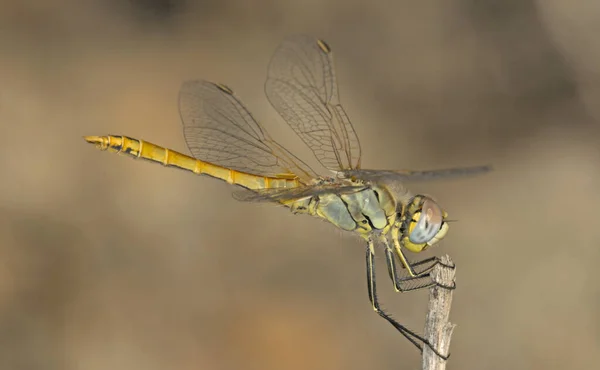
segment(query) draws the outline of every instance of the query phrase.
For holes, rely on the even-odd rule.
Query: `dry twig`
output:
[[[452,300],[453,290],[446,289],[436,285],[430,288],[428,311],[425,324],[424,336],[427,340],[440,353],[448,355],[451,338],[455,325],[449,322],[449,317]],[[439,264],[434,267],[431,273],[432,280],[440,285],[447,286],[454,286],[455,274],[456,269],[448,268]],[[446,366],[446,361],[435,354],[428,346],[424,346],[423,353],[422,368],[425,370],[444,370]],[[444,265],[455,266],[448,255],[441,256],[441,260]]]

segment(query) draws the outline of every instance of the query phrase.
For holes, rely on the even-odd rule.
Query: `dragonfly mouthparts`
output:
[[[105,150],[107,149],[109,144],[108,139],[104,136],[86,136],[82,137],[90,144],[94,144],[97,148],[101,150]]]

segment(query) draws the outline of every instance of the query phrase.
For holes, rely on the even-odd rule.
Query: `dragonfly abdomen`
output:
[[[144,159],[152,162],[159,163],[167,167],[172,167],[192,172],[199,175],[207,175],[227,182],[231,184],[239,185],[249,189],[262,189],[266,188],[295,187],[299,185],[298,179],[292,178],[286,178],[268,177],[250,174],[223,167],[191,157],[176,151],[145,141],[125,136],[109,135],[105,136],[86,136],[85,140],[90,143],[94,144],[99,150],[106,150],[131,157]]]

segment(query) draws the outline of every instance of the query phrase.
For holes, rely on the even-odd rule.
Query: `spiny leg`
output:
[[[435,283],[431,280],[429,272],[421,273],[414,276],[407,276],[403,277],[399,276],[394,258],[393,252],[388,248],[385,249],[386,260],[389,276],[393,283],[396,292],[403,292],[422,289],[435,285]]]
[[[414,275],[410,276],[400,277],[397,270],[393,252],[389,245],[388,241],[385,238],[381,240],[385,248],[386,257],[386,261],[390,278],[393,282],[395,290],[398,292],[402,292],[422,289],[436,285],[436,283],[431,280],[430,275],[431,270],[437,265],[439,264],[445,267],[454,268],[454,266],[448,266],[441,263],[438,257],[432,257],[419,261],[407,264],[413,269]],[[437,284],[440,287],[447,289],[455,289],[455,284],[452,286],[444,286]],[[416,269],[414,268],[425,264],[425,267]]]
[[[449,356],[445,356],[441,354],[424,338],[400,324],[389,315],[381,309],[377,296],[376,289],[376,281],[374,259],[374,244],[372,240],[369,240],[366,250],[367,280],[369,298],[372,304],[373,309],[382,317],[388,321],[393,326],[406,338],[422,352],[423,348],[420,342],[428,346],[437,355],[444,360],[447,360]]]
[[[435,266],[439,264],[443,267],[453,269],[457,266],[453,265],[448,265],[443,263],[439,257],[435,256],[421,260],[413,262],[408,262],[413,268],[417,275],[420,275],[426,272],[430,272]],[[431,265],[419,268],[420,269],[414,269],[415,267],[420,266],[424,264],[429,264],[427,263],[431,263]],[[402,266],[403,270],[406,267]]]

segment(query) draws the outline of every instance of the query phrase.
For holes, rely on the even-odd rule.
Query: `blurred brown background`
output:
[[[335,51],[342,99],[362,140],[364,168],[431,168],[492,163],[497,171],[485,177],[427,184],[412,189],[433,194],[458,222],[434,253],[449,253],[458,265],[458,284],[451,316],[456,325],[449,369],[588,369],[600,367],[600,280],[597,267],[600,256],[600,137],[597,123],[600,116],[600,4],[596,1],[385,1],[159,0],[23,0],[19,2],[0,1],[0,265],[0,369],[417,369],[421,360],[416,350],[371,310],[366,291],[363,242],[313,218],[292,215],[277,207],[237,203],[222,182],[98,152],[81,139],[82,135],[126,134],[186,152],[177,110],[177,90],[184,79],[204,78],[229,84],[278,139],[305,158],[313,158],[269,106],[262,90],[268,62],[278,43],[288,34],[307,33],[326,39]],[[428,293],[395,294],[380,262],[380,292],[386,308],[409,327],[421,332]]]

